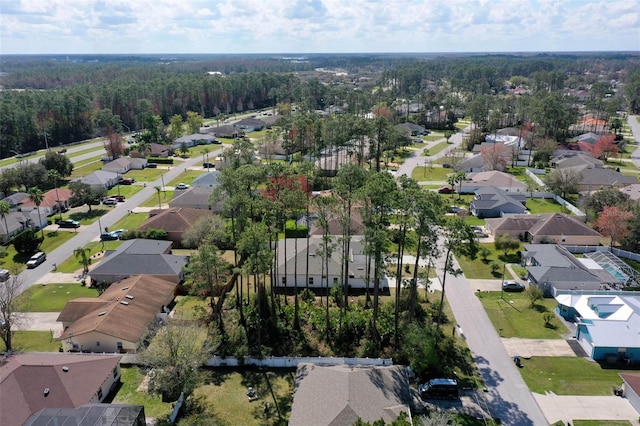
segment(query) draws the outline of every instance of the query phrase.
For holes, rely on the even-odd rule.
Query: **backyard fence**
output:
[[[250,357],[246,357],[241,361],[234,357],[212,357],[206,362],[206,366],[213,367],[226,367],[249,366],[280,368],[296,368],[299,363],[310,363],[320,365],[353,365],[380,366],[393,365],[393,360],[390,358],[354,358],[332,357],[270,357],[261,359]]]

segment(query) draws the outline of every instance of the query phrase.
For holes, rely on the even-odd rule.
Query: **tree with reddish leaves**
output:
[[[601,136],[593,147],[593,154],[595,157],[605,161],[612,156],[616,157],[619,153],[618,147],[615,143],[615,135],[611,134],[606,134]]]
[[[594,225],[601,233],[611,239],[610,246],[612,248],[614,241],[622,241],[628,236],[630,231],[628,222],[634,216],[631,212],[623,210],[616,206],[608,206],[603,209]]]
[[[509,147],[502,143],[494,143],[492,144],[483,144],[480,151],[482,157],[484,166],[486,170],[495,170],[504,171],[508,163],[512,159],[514,154],[513,150],[518,149]]]
[[[110,131],[106,138],[104,143],[104,147],[106,151],[108,156],[113,160],[119,158],[124,153],[124,148],[120,134],[113,131]]]

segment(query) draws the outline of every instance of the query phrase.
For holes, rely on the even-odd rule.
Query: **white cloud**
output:
[[[640,0],[570,0],[559,2],[554,0],[328,0],[149,0],[0,0],[0,53],[170,53],[191,52],[214,53],[289,52],[373,52],[599,50],[640,50]]]

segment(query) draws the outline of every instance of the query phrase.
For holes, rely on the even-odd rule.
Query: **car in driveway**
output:
[[[203,168],[215,168],[215,164],[210,162],[207,162],[203,163]]]
[[[6,269],[0,269],[0,282],[4,282],[8,280],[10,276],[10,271]]]
[[[118,236],[110,232],[105,233],[101,234],[100,239],[100,241],[107,241],[118,240]]]
[[[175,189],[180,190],[184,190],[189,188],[189,185],[181,182],[177,185],[176,185]]]
[[[119,182],[119,184],[124,185],[131,185],[136,182],[134,178],[121,178]]]
[[[146,168],[157,168],[157,163],[147,163]]]
[[[504,281],[502,285],[502,290],[508,292],[521,292],[525,290],[525,286],[522,284],[515,281]]]
[[[106,197],[108,198],[103,199],[102,203],[105,205],[117,205],[118,202],[116,198],[110,197]]]
[[[60,228],[79,228],[81,224],[77,221],[70,219],[63,219],[65,220],[60,220],[56,221],[56,222]]]

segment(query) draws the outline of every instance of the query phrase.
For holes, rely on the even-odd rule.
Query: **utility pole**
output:
[[[501,295],[500,297],[503,301],[504,285],[504,279],[506,271],[506,261],[503,265],[502,279],[501,286]]]
[[[44,134],[46,150],[49,151],[50,151],[50,148],[48,143],[47,132],[43,132]]]

